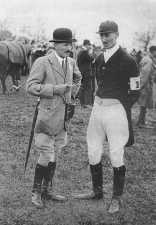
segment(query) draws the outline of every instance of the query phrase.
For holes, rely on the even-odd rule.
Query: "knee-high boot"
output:
[[[50,187],[52,187],[52,182],[54,175],[56,167],[56,162],[49,162],[47,167],[45,167],[44,173],[44,177],[42,185],[42,193],[44,193],[44,194],[49,192],[50,191]]]
[[[125,180],[125,176],[126,168],[123,164],[123,166],[116,168],[115,166],[113,169],[114,173],[113,180],[113,196],[117,196],[117,197],[122,195],[123,193],[124,186]]]
[[[123,193],[124,186],[125,180],[126,167],[124,165],[120,167],[114,167],[113,170],[114,173],[113,178],[113,194],[111,203],[109,208],[109,212],[112,213],[119,211],[120,206],[121,202],[121,197]]]
[[[45,200],[49,200],[64,201],[65,199],[65,197],[61,195],[53,194],[55,193],[50,193],[50,189],[52,189],[52,183],[56,167],[56,162],[49,162],[47,167],[45,167],[44,173],[44,177],[42,187],[42,199]]]
[[[35,170],[34,180],[32,194],[32,203],[35,205],[39,207],[42,207],[43,205],[42,201],[41,200],[41,187],[43,179],[45,167],[39,164],[37,164]]]
[[[93,191],[95,195],[95,198],[99,199],[103,197],[103,179],[102,166],[101,162],[98,164],[94,165],[90,165],[91,176],[92,176]]]
[[[83,200],[92,199],[99,199],[103,198],[103,181],[102,166],[101,162],[95,165],[90,165],[90,168],[92,180],[92,185],[93,185],[92,189],[93,189],[92,191],[88,193],[84,193],[73,195],[74,198],[79,199],[85,199]]]

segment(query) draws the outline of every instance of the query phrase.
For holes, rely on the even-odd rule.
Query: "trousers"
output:
[[[126,144],[128,140],[129,136],[129,132],[127,116],[124,108],[120,101],[116,99],[102,99],[97,96],[96,95],[90,118],[87,130],[87,137],[88,153],[89,163],[93,165],[98,164],[101,160],[102,155],[104,152],[104,143],[106,140],[106,136],[108,141],[109,149],[109,156],[113,167],[119,167],[123,165],[124,165],[124,147]]]
[[[36,133],[35,136],[35,144],[40,154],[38,161],[39,164],[43,166],[48,166],[48,163],[51,162],[55,162],[56,160],[56,153],[62,149],[67,143],[67,132],[66,132],[63,130],[59,135],[55,136],[48,136],[47,134],[41,133]]]

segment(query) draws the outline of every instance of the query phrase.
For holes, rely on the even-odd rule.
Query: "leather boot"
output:
[[[48,167],[45,167],[44,176],[42,187],[42,196],[41,194],[42,200],[51,200],[60,201],[64,201],[67,199],[64,196],[52,193],[51,190],[52,192],[52,179],[53,179],[56,167],[56,162],[49,162]]]
[[[113,180],[113,194],[110,206],[109,207],[109,213],[113,213],[118,212],[121,206],[121,197],[123,193],[124,186],[125,180],[125,176],[126,168],[123,164],[123,166],[116,168],[118,167],[114,167],[113,169],[114,173]]]
[[[37,163],[35,170],[34,180],[32,194],[32,202],[35,206],[39,207],[43,207],[43,203],[41,199],[41,187],[44,174],[44,172],[45,168],[42,165],[38,164]]]
[[[93,190],[91,192],[87,193],[80,194],[74,195],[72,196],[76,199],[88,200],[90,199],[94,200],[95,198],[95,200],[102,199],[103,197],[103,181],[102,166],[101,162],[98,164],[94,165],[90,165],[90,168],[92,179]]]
[[[140,112],[137,124],[138,127],[144,126],[145,124],[146,108],[147,107],[141,106],[140,108]]]

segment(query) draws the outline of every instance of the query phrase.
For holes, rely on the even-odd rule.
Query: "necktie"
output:
[[[62,61],[62,68],[65,74],[66,74],[66,61],[65,57]]]

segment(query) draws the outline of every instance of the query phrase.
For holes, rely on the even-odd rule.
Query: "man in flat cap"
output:
[[[93,95],[94,89],[93,91],[94,83],[94,79],[92,69],[92,63],[94,59],[91,50],[93,49],[89,40],[85,39],[83,42],[82,50],[78,53],[77,59],[77,63],[80,71],[82,75],[81,87],[79,93],[79,97],[81,106],[84,107],[87,105],[92,105],[93,103]]]
[[[93,190],[89,193],[77,195],[76,198],[85,199],[103,199],[103,182],[102,163],[101,161],[104,150],[104,141],[107,140],[109,145],[109,155],[113,170],[113,190],[111,202],[109,206],[109,213],[113,213],[118,212],[120,208],[121,198],[124,188],[126,168],[124,164],[124,147],[132,145],[134,141],[132,130],[131,117],[131,108],[138,95],[139,84],[138,71],[137,65],[132,57],[120,47],[117,41],[119,35],[118,26],[114,21],[106,21],[100,24],[98,32],[102,42],[104,50],[97,58],[95,63],[96,71],[97,89],[94,104],[91,115],[87,131],[87,136],[88,154],[91,174],[92,178]]]
[[[74,59],[68,57],[72,48],[72,44],[75,40],[72,35],[72,31],[67,28],[59,28],[53,31],[53,38],[54,50],[47,55],[39,58],[33,64],[27,83],[27,92],[35,96],[40,97],[40,103],[38,109],[38,115],[35,128],[35,144],[40,154],[35,170],[34,180],[32,194],[32,203],[38,207],[42,207],[45,201],[50,199],[58,201],[64,201],[65,197],[64,196],[52,193],[50,194],[49,190],[54,174],[56,166],[56,155],[59,149],[65,146],[67,142],[67,131],[64,120],[65,116],[65,106],[71,103],[71,98],[76,96],[81,83],[81,74]]]

